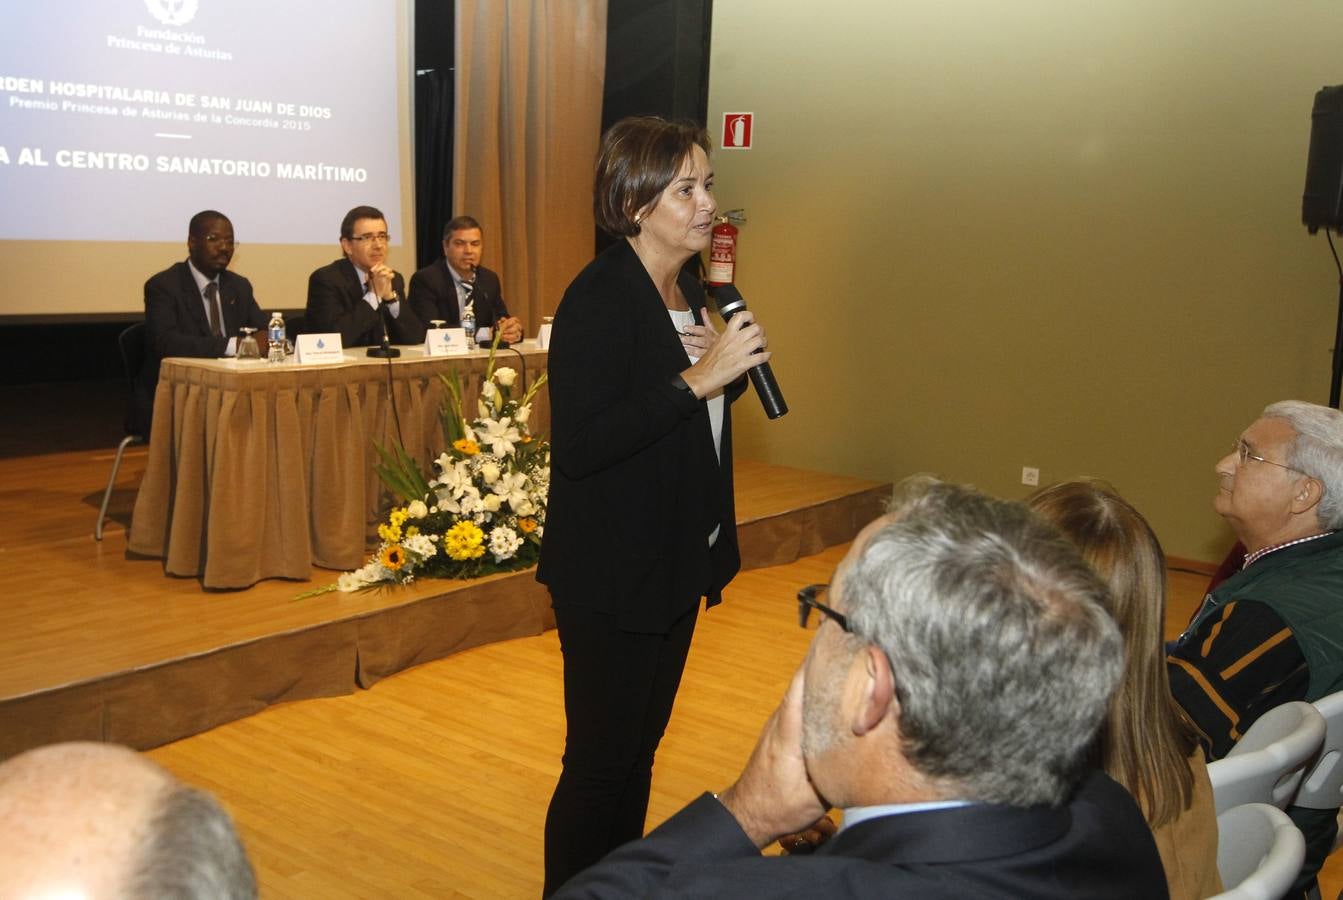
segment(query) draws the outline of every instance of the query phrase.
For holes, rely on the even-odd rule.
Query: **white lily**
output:
[[[493,453],[497,456],[505,456],[514,452],[516,443],[521,441],[521,435],[508,416],[498,420],[485,418],[476,423],[484,428],[483,433],[477,429],[478,441],[483,445],[489,445]]]

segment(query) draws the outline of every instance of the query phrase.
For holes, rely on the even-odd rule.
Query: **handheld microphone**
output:
[[[768,362],[752,367],[748,373],[767,416],[771,420],[779,418],[788,413],[788,408]],[[732,317],[737,313],[747,309],[746,301],[732,283],[709,287],[709,292],[714,298],[717,304],[719,313],[726,322],[730,322]]]

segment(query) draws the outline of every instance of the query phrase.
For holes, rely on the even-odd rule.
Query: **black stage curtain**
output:
[[[454,73],[449,67],[417,72],[415,85],[416,127],[415,147],[417,224],[417,267],[427,266],[441,255],[441,228],[452,217]]]

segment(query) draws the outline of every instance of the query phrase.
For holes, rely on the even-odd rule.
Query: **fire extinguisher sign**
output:
[[[721,149],[750,149],[752,145],[753,121],[754,114],[749,112],[723,113],[722,139],[720,145]]]

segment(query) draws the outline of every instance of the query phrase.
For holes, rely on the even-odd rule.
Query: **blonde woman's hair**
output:
[[[1047,487],[1030,497],[1027,504],[1077,545],[1083,557],[1109,586],[1110,608],[1127,645],[1124,675],[1111,701],[1097,743],[1100,767],[1133,795],[1153,828],[1167,824],[1191,805],[1194,781],[1187,761],[1195,745],[1194,731],[1171,695],[1163,646],[1166,599],[1166,567],[1164,553],[1148,522],[1105,481],[1081,479]]]

